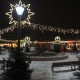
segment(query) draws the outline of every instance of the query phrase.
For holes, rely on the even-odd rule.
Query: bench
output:
[[[80,65],[80,61],[70,61],[66,62],[56,62],[52,63],[51,69],[53,73],[54,69],[54,67],[60,67],[67,66],[71,66],[71,70],[76,70],[76,66]]]

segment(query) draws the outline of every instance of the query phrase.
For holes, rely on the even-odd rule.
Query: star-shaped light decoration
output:
[[[23,41],[23,42],[27,43],[25,42],[30,42],[30,36],[29,38],[28,36],[24,38]]]
[[[30,37],[26,36],[28,37],[25,37],[26,42],[27,41],[30,41]]]
[[[61,40],[60,36],[56,36],[55,38],[55,42],[56,40],[57,42]]]
[[[30,37],[26,36],[28,37],[24,37],[26,38],[22,41],[25,43],[26,43],[30,44],[31,42],[31,41]]]
[[[27,13],[27,18],[26,19],[21,21],[21,22],[23,25],[26,24],[30,24],[30,19],[33,14],[34,16],[34,13],[30,11],[32,10],[28,7],[30,7],[30,4],[25,5],[24,3],[23,5],[21,0],[18,2],[20,3],[15,5],[11,4],[10,5],[11,7],[10,12],[7,12],[6,15],[8,15],[10,20],[9,24],[15,23],[14,24],[18,23],[18,21],[14,20],[13,16],[12,15],[13,12],[16,7],[20,6],[24,7],[27,11],[28,15]]]

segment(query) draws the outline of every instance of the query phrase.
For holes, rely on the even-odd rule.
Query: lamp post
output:
[[[18,53],[20,53],[20,33],[21,21],[21,15],[23,14],[24,10],[25,9],[21,6],[18,6],[15,8],[18,15],[18,49],[17,47],[18,51],[17,49]]]
[[[30,7],[30,4],[25,5],[24,3],[23,5],[21,0],[19,0],[19,3],[15,5],[11,4],[10,3],[11,8],[9,12],[6,13],[6,15],[8,15],[10,20],[9,24],[13,24],[11,23],[17,24],[17,22],[19,23],[18,28],[18,51],[20,54],[20,28],[22,22],[22,25],[27,24],[31,25],[30,24],[30,20],[32,15],[34,15],[34,13],[30,11],[32,10],[28,7]],[[21,22],[21,17],[24,11],[25,9],[25,15],[26,13],[25,18],[24,16]],[[18,16],[18,21],[17,21],[17,17],[16,19],[14,12],[15,14],[15,10],[17,12]]]

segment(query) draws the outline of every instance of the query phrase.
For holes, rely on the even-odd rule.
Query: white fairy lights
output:
[[[54,32],[66,34],[79,34],[80,32],[80,30],[78,29],[67,29],[63,28],[59,27],[61,28],[54,26],[48,26],[37,24],[32,23],[29,25],[25,25],[27,24],[23,25],[23,29],[24,27],[29,28],[33,30],[39,30],[43,32],[45,31]],[[0,30],[0,34],[3,34],[7,32],[12,31],[19,26],[17,24],[15,25],[16,24],[12,25],[6,28]]]

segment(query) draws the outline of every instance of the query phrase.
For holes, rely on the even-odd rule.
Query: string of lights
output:
[[[39,30],[43,32],[46,31],[52,32],[56,32],[65,34],[69,33],[70,34],[79,34],[80,32],[80,30],[78,29],[68,29],[54,26],[48,26],[37,24],[32,23],[29,25],[25,24],[22,28],[27,27],[25,28],[29,28],[35,30]],[[2,29],[0,29],[0,34],[3,35],[3,34],[8,32],[11,31],[11,32],[16,28],[19,26],[17,24],[13,24],[15,25],[12,25],[6,28]]]
[[[30,28],[34,30],[38,29],[42,31],[42,32],[46,31],[55,32],[66,34],[66,33],[75,34],[79,34],[80,32],[80,30],[78,29],[70,29],[66,28],[68,29],[64,28],[63,28],[55,26],[48,26],[37,24],[31,23],[31,24],[27,26],[26,24],[23,26]]]

